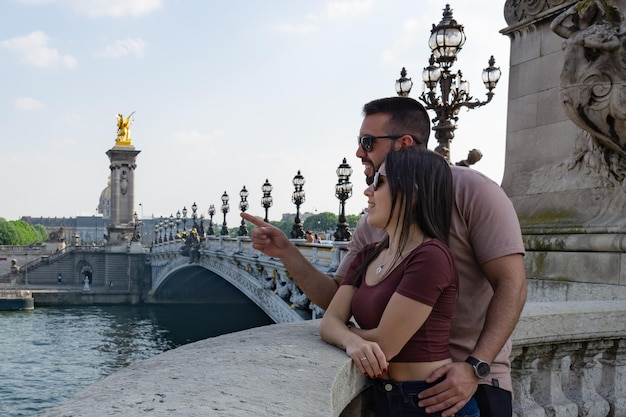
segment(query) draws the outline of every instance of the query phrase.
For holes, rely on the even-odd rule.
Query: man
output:
[[[452,167],[455,197],[450,238],[450,247],[454,255],[459,277],[459,293],[450,336],[450,346],[454,363],[441,367],[428,378],[426,382],[434,382],[443,377],[442,381],[420,395],[420,406],[426,407],[428,413],[441,412],[443,417],[452,416],[475,394],[482,416],[512,416],[510,365],[508,358],[511,350],[510,335],[516,324],[526,299],[526,280],[523,261],[524,248],[517,216],[509,199],[498,185],[480,173],[464,167]],[[364,106],[364,116],[359,135],[359,144],[356,154],[362,161],[368,181],[372,178],[388,152],[410,146],[426,146],[430,130],[430,121],[424,108],[415,100],[405,97],[391,97],[372,101]],[[355,255],[366,243],[380,241],[384,235],[383,231],[369,226],[364,215],[356,229],[347,254],[338,269],[333,280],[312,266],[280,230],[243,212],[242,217],[258,226],[252,233],[253,247],[270,256],[280,258],[301,290],[316,304],[323,308],[327,307]]]

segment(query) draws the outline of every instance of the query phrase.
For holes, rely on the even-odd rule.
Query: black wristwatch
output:
[[[490,365],[487,363],[472,356],[470,356],[464,361],[470,364],[473,368],[476,375],[480,380],[488,376],[490,372]]]

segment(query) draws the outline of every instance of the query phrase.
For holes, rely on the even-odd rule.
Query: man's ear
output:
[[[410,148],[416,145],[415,141],[411,135],[406,134],[397,140],[400,142],[400,148],[403,149]]]

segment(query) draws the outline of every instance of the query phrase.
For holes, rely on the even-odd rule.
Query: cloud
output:
[[[280,24],[275,26],[275,29],[280,32],[291,34],[304,35],[318,30],[317,26],[312,24],[308,24]]]
[[[209,134],[200,133],[196,130],[191,130],[189,131],[181,131],[173,133],[172,136],[173,142],[178,145],[188,145],[197,146],[205,151],[214,153],[214,149],[210,149],[210,145],[217,140],[225,136],[225,131],[217,130]]]
[[[418,50],[419,42],[425,43],[428,39],[425,35],[425,27],[423,22],[416,19],[408,19],[402,24],[400,36],[396,37],[392,45],[382,53],[382,62],[393,62],[398,61],[401,57],[414,56],[414,51]]]
[[[128,56],[134,56],[137,58],[143,58],[146,45],[144,41],[140,38],[127,38],[129,39],[119,40],[101,50],[94,53],[94,56],[98,58],[122,58]]]
[[[48,46],[50,39],[46,34],[40,31],[36,31],[24,36],[11,38],[6,40],[0,41],[0,47],[12,52],[21,57],[23,61],[30,65],[41,68],[52,68],[63,67],[71,70],[77,66],[77,60],[71,55],[63,55],[55,48]]]
[[[163,7],[163,0],[20,0],[21,4],[32,5],[51,4],[69,8],[80,14],[92,17],[116,17],[137,16],[146,14]]]
[[[353,0],[349,1],[332,1],[327,3],[324,10],[320,13],[307,15],[308,23],[301,23],[291,24],[289,23],[276,25],[275,29],[280,32],[304,35],[318,30],[318,25],[331,21],[338,21],[353,17],[368,12],[374,4],[374,0]]]
[[[17,109],[27,111],[35,110],[39,109],[43,107],[43,103],[36,99],[29,97],[20,97],[15,100],[14,104]]]
[[[319,15],[310,15],[309,18],[315,21],[337,20],[341,20],[368,12],[374,4],[374,0],[353,0],[351,1],[336,1],[327,3],[325,11]]]

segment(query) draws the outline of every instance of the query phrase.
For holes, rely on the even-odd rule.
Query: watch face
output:
[[[476,370],[479,377],[482,378],[486,377],[490,372],[490,366],[485,362],[479,362],[476,366]]]

